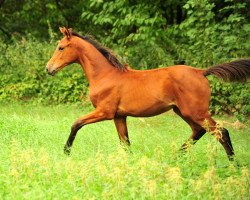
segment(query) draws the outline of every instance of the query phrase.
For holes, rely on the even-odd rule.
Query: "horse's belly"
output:
[[[117,113],[121,115],[140,117],[147,117],[156,115],[160,114],[169,110],[173,107],[174,103],[174,96],[172,91],[170,82],[168,81],[167,77],[163,76],[150,76],[150,78],[145,79],[134,80],[133,84],[124,84],[121,93],[122,93],[120,101],[118,105],[118,109]]]
[[[130,104],[124,105],[119,105],[118,107],[117,114],[121,116],[126,116],[143,117],[148,117],[157,115],[165,112],[173,108],[174,104],[169,102],[168,103],[164,102],[147,103],[142,101],[140,102],[131,102]]]

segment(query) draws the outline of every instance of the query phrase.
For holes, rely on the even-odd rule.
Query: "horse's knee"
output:
[[[78,120],[71,126],[71,132],[76,132],[84,126],[84,123],[82,121]]]
[[[93,113],[95,114],[87,117],[80,118],[76,121],[75,122],[72,126],[71,129],[72,132],[76,132],[80,129],[85,125],[90,124],[88,123],[93,123],[98,121],[109,120],[113,119],[115,114],[113,112],[97,111],[99,112]]]

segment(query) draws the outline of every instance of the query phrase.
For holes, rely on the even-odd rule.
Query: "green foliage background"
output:
[[[36,103],[55,104],[61,103],[80,102],[86,98],[88,84],[79,66],[72,65],[66,68],[54,78],[48,76],[45,71],[46,64],[53,52],[60,35],[58,30],[58,26],[68,26],[83,34],[88,33],[93,35],[103,44],[114,50],[127,63],[137,69],[148,69],[172,65],[185,61],[186,65],[202,68],[237,59],[250,57],[250,16],[248,10],[249,2],[227,0],[223,1],[213,0],[165,1],[166,0],[142,1],[117,0],[113,1],[89,0],[76,2],[71,0],[64,1],[34,0],[19,1],[9,0],[10,1],[0,0],[0,101],[27,101]],[[223,83],[218,79],[210,78],[212,91],[211,110],[214,114],[233,113],[240,119],[244,120],[244,116],[249,116],[250,110],[250,83]]]

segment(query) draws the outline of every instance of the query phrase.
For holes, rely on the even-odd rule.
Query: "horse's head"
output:
[[[53,76],[60,70],[64,67],[68,65],[77,61],[78,55],[77,50],[74,46],[74,44],[72,34],[72,29],[68,29],[64,27],[62,28],[60,28],[60,30],[64,37],[60,40],[56,49],[52,57],[47,64],[46,69],[49,74]]]

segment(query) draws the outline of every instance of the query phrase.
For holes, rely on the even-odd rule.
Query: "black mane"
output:
[[[97,42],[93,36],[89,35],[87,35],[83,36],[75,32],[72,32],[72,35],[75,36],[76,36],[88,42],[94,46],[110,63],[113,66],[121,71],[127,71],[127,69],[126,65],[122,64],[119,60],[114,54],[111,50],[106,47],[102,46],[99,42]]]

